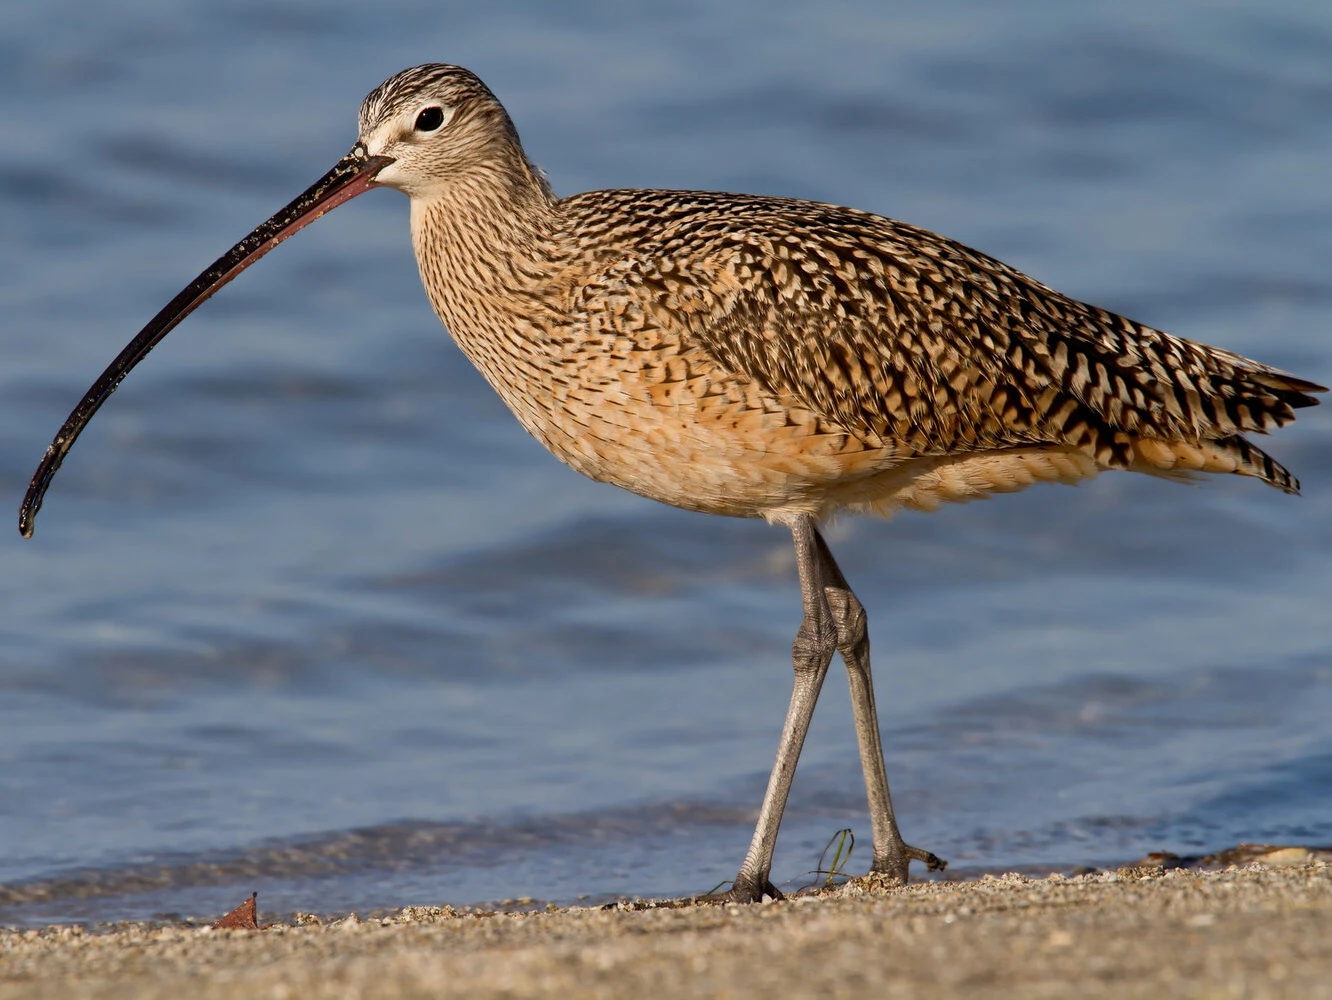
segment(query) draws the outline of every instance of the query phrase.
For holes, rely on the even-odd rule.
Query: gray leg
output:
[[[794,539],[804,612],[804,617],[793,644],[794,686],[775,761],[750,847],[731,890],[723,897],[742,902],[758,902],[765,895],[780,899],[781,895],[769,881],[772,857],[779,826],[817,698],[838,643],[838,631],[827,599],[818,544],[818,534],[812,518],[803,517],[790,524]]]
[[[863,607],[849,587],[823,537],[814,529],[814,540],[819,562],[819,572],[837,634],[837,646],[847,667],[856,730],[868,798],[873,844],[871,871],[885,873],[903,884],[907,882],[909,862],[913,858],[925,863],[930,871],[942,869],[947,864],[934,854],[906,845],[895,821],[887,780],[871,677],[866,615]]]

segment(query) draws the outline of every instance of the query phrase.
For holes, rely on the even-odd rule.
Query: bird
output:
[[[791,532],[803,611],[791,650],[794,686],[749,849],[722,899],[745,903],[783,895],[771,881],[774,844],[817,697],[836,653],[847,668],[872,836],[871,870],[889,883],[906,884],[912,860],[938,870],[947,862],[904,841],[892,805],[871,676],[866,612],[842,573],[820,529],[833,515],[933,509],[1047,482],[1073,484],[1114,469],[1185,480],[1203,473],[1236,473],[1298,494],[1296,477],[1246,437],[1286,425],[1326,388],[1229,351],[1180,338],[1064,295],[993,258],[935,233],[864,211],[781,196],[618,188],[559,197],[527,156],[509,113],[477,75],[459,66],[432,62],[396,73],[368,94],[360,108],[358,140],[328,173],[206,269],[150,321],[96,381],[52,440],[19,511],[26,537],[52,478],[79,433],[133,367],[199,304],[286,238],[351,198],[381,186],[407,194],[414,251],[427,297],[447,331],[533,437],[583,475],[688,511],[765,520]]]

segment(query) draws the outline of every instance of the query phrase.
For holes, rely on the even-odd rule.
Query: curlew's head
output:
[[[424,64],[395,74],[370,93],[362,103],[359,118],[360,143],[370,155],[392,160],[376,174],[376,183],[398,189],[413,198],[428,198],[452,184],[458,177],[479,170],[507,170],[514,156],[522,157],[518,136],[505,109],[479,78],[462,67],[444,64]]]
[[[499,170],[525,160],[512,125],[502,106],[476,76],[463,68],[441,64],[428,64],[400,72],[375,89],[360,107],[360,140],[326,175],[225,253],[166,305],[110,364],[62,425],[34,474],[20,510],[20,531],[27,537],[50,482],[79,434],[127,374],[177,325],[205,300],[278,244],[314,220],[374,186],[391,186],[414,198],[429,197],[467,170]]]

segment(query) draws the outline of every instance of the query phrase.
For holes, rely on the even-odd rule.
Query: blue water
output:
[[[579,478],[530,441],[448,340],[419,290],[402,197],[379,191],[341,209],[278,250],[174,332],[99,414],[56,480],[32,541],[0,535],[0,923],[219,913],[256,888],[268,912],[698,892],[732,876],[745,848],[789,693],[789,644],[800,614],[788,535],[778,528],[676,512]],[[558,191],[645,185],[749,190],[849,203],[948,233],[1077,296],[1325,382],[1332,378],[1332,126],[1332,9],[1322,3],[762,3],[646,5],[596,3],[89,2],[72,0],[0,9],[0,275],[4,365],[0,366],[0,490],[15,506],[54,429],[108,360],[198,270],[320,174],[351,145],[360,97],[396,69],[430,59],[468,64],[498,93]],[[1332,843],[1332,559],[1332,410],[1317,408],[1269,443],[1306,485],[1300,500],[1235,477],[1194,489],[1125,474],[896,520],[839,522],[829,536],[869,613],[891,780],[905,835],[966,871],[1116,863],[1156,849],[1195,853],[1249,841]],[[816,718],[777,852],[775,880],[799,883],[839,827],[869,838],[846,694],[834,672]]]

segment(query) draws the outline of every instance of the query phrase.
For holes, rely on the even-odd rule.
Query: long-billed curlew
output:
[[[414,246],[425,290],[445,327],[530,433],[578,472],[677,507],[785,524],[794,538],[804,616],[793,644],[794,689],[751,845],[728,896],[745,902],[780,895],[768,879],[778,827],[815,703],[835,650],[846,662],[873,832],[873,870],[905,882],[911,858],[942,868],[934,854],[906,845],[893,818],[872,688],[865,614],[817,529],[819,521],[843,509],[889,514],[1019,490],[1041,481],[1072,483],[1114,468],[1184,479],[1196,472],[1243,474],[1296,494],[1296,478],[1242,435],[1285,425],[1324,388],[1224,350],[1190,342],[1063,296],[999,261],[928,231],[853,209],[782,198],[702,192],[610,189],[558,199],[525,154],[506,110],[475,75],[457,66],[430,64],[402,71],[374,90],[361,105],[358,143],[326,176],[246,237],[172,300],[114,360],[67,419],[34,475],[20,513],[20,531],[29,536],[46,488],[77,435],[128,372],[197,305],[284,239],[324,213],[376,185],[409,195]]]

